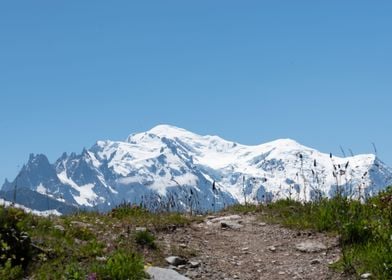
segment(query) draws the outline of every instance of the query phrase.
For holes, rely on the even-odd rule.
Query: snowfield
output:
[[[94,146],[78,155],[74,153],[70,155],[64,154],[53,164],[49,163],[44,155],[32,155],[14,182],[6,182],[3,186],[3,190],[12,190],[16,184],[77,206],[107,210],[120,203],[127,202],[144,205],[152,210],[185,211],[206,211],[217,210],[234,203],[262,203],[281,198],[290,198],[302,201],[330,197],[338,192],[356,199],[362,199],[379,191],[392,183],[392,170],[374,155],[370,154],[343,158],[306,147],[290,139],[281,139],[260,145],[248,146],[225,140],[217,136],[201,136],[177,127],[166,125],[159,125],[146,132],[133,134],[124,141],[98,141]]]

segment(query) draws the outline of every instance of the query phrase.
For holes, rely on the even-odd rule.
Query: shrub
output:
[[[14,266],[13,267],[10,260],[8,260],[2,265],[0,265],[0,279],[5,280],[11,280],[22,279],[23,275],[23,270],[21,266],[20,265]]]
[[[103,279],[122,280],[127,280],[125,279],[133,280],[137,280],[144,279],[145,276],[144,269],[143,259],[138,254],[132,253],[128,253],[122,250],[117,251],[110,257],[105,265],[97,268],[97,273],[98,277]]]
[[[27,233],[23,232],[19,229],[18,224],[25,215],[23,211],[17,209],[11,208],[7,209],[2,207],[0,210],[0,222],[1,226],[0,231],[0,265],[3,265],[5,268],[7,265],[16,266],[21,265],[22,267],[26,267],[31,257],[31,242],[30,238]]]
[[[135,239],[136,243],[142,246],[146,246],[150,248],[155,249],[156,248],[155,239],[154,235],[147,231],[139,231],[135,233]]]

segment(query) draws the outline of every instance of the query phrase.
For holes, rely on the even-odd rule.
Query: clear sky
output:
[[[392,72],[392,1],[313,1],[261,1],[231,1],[227,0],[189,1],[73,1],[0,1],[0,185],[6,177],[13,179],[21,166],[27,161],[29,153],[45,153],[52,162],[64,152],[78,152],[101,139],[124,140],[130,133],[144,131],[162,123],[172,124],[202,134],[217,134],[224,138],[246,144],[257,144],[279,138],[292,138],[303,144],[330,153],[341,154],[339,147],[350,148],[355,154],[373,152],[372,141],[376,144],[379,157],[392,166],[391,138]]]

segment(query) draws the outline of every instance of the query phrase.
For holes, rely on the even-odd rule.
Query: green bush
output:
[[[10,260],[8,260],[2,265],[0,265],[0,279],[5,280],[11,280],[22,279],[23,277],[23,270],[21,266],[20,265],[14,266],[13,267]]]
[[[146,246],[150,248],[155,249],[156,248],[155,239],[154,235],[147,231],[139,231],[135,233],[135,240],[137,244],[142,246]]]
[[[144,279],[145,276],[144,269],[143,259],[138,254],[125,252],[126,251],[118,250],[110,257],[105,265],[97,268],[97,273],[98,277],[103,279],[122,280],[137,280]]]
[[[26,267],[29,262],[31,258],[31,241],[29,235],[19,229],[18,224],[25,216],[24,212],[18,209],[12,208],[0,208],[0,222],[1,226],[0,231],[0,265],[7,267],[8,263],[12,266],[19,266]]]
[[[22,232],[15,228],[5,227],[0,229],[0,265],[4,265],[6,262],[10,261],[13,266],[21,265],[24,267],[26,267],[31,257],[31,242],[29,237],[26,233]]]

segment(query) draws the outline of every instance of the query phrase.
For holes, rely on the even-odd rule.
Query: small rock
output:
[[[136,229],[136,232],[146,232],[147,230],[147,228],[143,227],[136,227],[135,231]]]
[[[146,270],[147,274],[149,274],[151,280],[190,280],[190,279],[186,277],[171,269],[168,269],[156,267],[148,267]]]
[[[247,247],[245,247],[240,250],[242,251],[248,251],[250,249]]]
[[[314,259],[310,261],[310,264],[313,265],[319,264],[322,262],[318,259]]]
[[[233,278],[234,279],[239,279],[239,276],[238,275],[234,275]]]
[[[327,247],[323,244],[319,242],[315,241],[308,241],[310,240],[296,244],[295,246],[297,250],[302,252],[309,253],[313,253],[322,251],[327,249]]]
[[[266,226],[266,223],[262,222],[263,223],[259,223],[259,226]]]
[[[267,248],[269,249],[268,250],[272,251],[270,252],[275,252],[276,251],[276,247],[272,246],[271,246]]]
[[[66,231],[65,230],[65,228],[63,226],[59,225],[55,225],[53,228],[62,232]]]
[[[224,222],[222,221],[220,222],[221,228],[226,229],[239,229],[243,227],[243,225],[241,225],[237,222],[235,221],[231,221],[227,220],[229,221],[224,221]]]
[[[365,273],[361,275],[361,279],[370,279],[372,275],[371,273]]]
[[[281,275],[285,275],[285,272],[281,271],[279,271],[278,274]]]
[[[190,268],[196,268],[200,266],[200,262],[196,261],[191,261],[189,262]]]
[[[178,245],[180,246],[178,247],[183,248],[187,248],[187,245],[183,243],[182,243]]]
[[[225,216],[212,219],[211,222],[215,223],[223,221],[230,221],[237,220],[241,219],[241,216],[237,215],[228,215],[230,216]]]
[[[180,257],[176,256],[170,256],[165,259],[169,264],[175,266],[184,265],[188,262],[186,260]]]
[[[104,262],[107,261],[107,258],[103,256],[103,257],[98,256],[97,255],[96,260],[100,262]]]
[[[92,226],[92,225],[87,223],[76,221],[71,221],[70,223],[71,225],[80,227],[84,228],[88,228]]]

